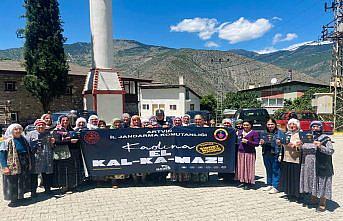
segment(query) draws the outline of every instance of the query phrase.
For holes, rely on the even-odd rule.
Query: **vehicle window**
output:
[[[257,117],[264,116],[264,117],[268,115],[268,113],[264,110],[249,110],[247,111],[243,111],[243,116],[248,117],[255,117],[255,116]]]

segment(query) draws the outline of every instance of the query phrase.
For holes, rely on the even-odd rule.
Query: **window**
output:
[[[123,81],[124,89],[125,90],[127,94],[136,94],[136,90],[135,83],[134,81]]]
[[[67,86],[66,88],[65,95],[72,95],[72,86]]]
[[[190,110],[193,111],[195,110],[195,104],[190,104]]]
[[[275,100],[277,99],[269,99],[269,106],[276,106],[277,101]]]
[[[277,106],[283,106],[284,100],[285,99],[279,98],[277,100]]]
[[[186,90],[185,99],[188,100],[190,99],[190,94],[189,89],[186,88]]]
[[[16,86],[16,82],[12,81],[7,81],[9,82],[5,82],[5,91],[16,91],[17,90]]]
[[[17,112],[14,112],[10,113],[11,122],[18,122],[18,113]]]
[[[149,110],[149,104],[143,104],[143,108],[142,106],[143,110]]]
[[[177,106],[175,105],[170,105],[170,110],[176,110],[177,108]]]

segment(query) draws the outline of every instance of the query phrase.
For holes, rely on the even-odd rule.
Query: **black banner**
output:
[[[225,173],[234,172],[235,164],[235,145],[236,141],[235,130],[231,128],[213,128],[181,127],[176,127],[169,129],[150,129],[144,128],[134,129],[130,128],[126,129],[111,130],[111,129],[81,131],[82,151],[88,172],[90,176],[100,176],[120,174],[147,173],[158,172],[169,172],[167,171],[196,173],[199,172],[220,172]]]

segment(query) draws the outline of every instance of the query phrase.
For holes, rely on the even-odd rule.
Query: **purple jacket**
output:
[[[259,135],[257,131],[251,130],[244,138],[243,136],[243,130],[240,130],[238,133],[238,150],[239,152],[248,153],[254,153],[256,152],[255,147],[259,146]],[[242,138],[243,138],[247,139],[248,141],[247,143],[243,143],[241,142]]]

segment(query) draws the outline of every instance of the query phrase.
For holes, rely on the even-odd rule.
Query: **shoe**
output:
[[[269,194],[275,194],[280,192],[276,189],[277,188],[272,187],[272,188],[269,192]]]
[[[248,185],[244,185],[243,189],[245,190],[249,190],[250,188],[250,186]]]
[[[318,206],[320,207],[316,208],[316,212],[325,212],[326,210],[326,208],[322,206]]]
[[[273,189],[273,186],[269,186],[262,188],[262,191],[269,191]]]
[[[237,186],[239,188],[244,188],[246,186],[245,183],[242,183]]]
[[[31,192],[31,198],[33,198],[37,197],[37,192]]]

